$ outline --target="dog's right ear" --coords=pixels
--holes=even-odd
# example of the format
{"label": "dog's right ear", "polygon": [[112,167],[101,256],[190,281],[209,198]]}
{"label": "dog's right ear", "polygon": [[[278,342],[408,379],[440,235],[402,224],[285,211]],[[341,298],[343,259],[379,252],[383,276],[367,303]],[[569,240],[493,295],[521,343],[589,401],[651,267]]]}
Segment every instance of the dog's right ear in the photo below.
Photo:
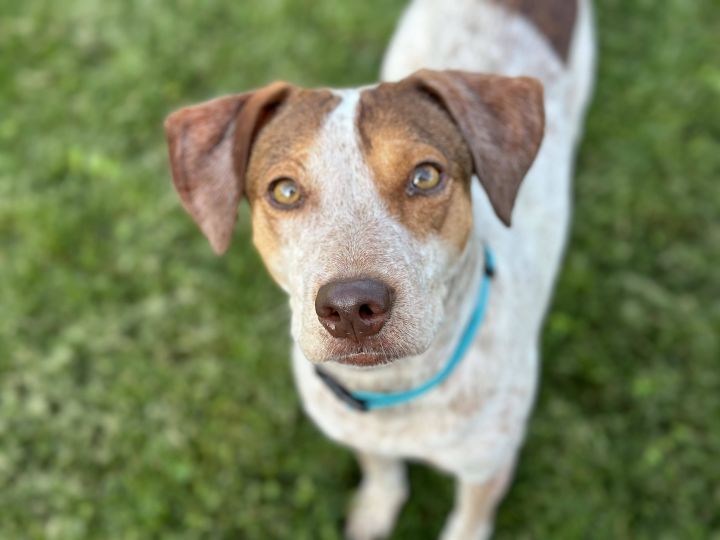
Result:
{"label": "dog's right ear", "polygon": [[292,88],[288,83],[276,82],[255,91],[219,98],[173,112],[166,120],[164,126],[169,149],[170,162],[174,184],[184,207],[197,224],[217,254],[223,254],[228,248],[237,216],[237,209],[243,193],[245,174],[253,141],[259,130],[288,95]]}

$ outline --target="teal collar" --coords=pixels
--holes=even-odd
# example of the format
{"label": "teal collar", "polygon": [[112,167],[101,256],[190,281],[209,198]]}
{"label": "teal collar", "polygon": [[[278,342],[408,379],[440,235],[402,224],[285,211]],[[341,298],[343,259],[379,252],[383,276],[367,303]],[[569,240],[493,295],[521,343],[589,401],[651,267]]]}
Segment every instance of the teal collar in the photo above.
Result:
{"label": "teal collar", "polygon": [[361,411],[367,411],[395,406],[408,402],[424,394],[447,379],[461,361],[474,339],[483,320],[487,305],[491,281],[495,273],[495,264],[493,255],[489,247],[484,247],[484,272],[475,304],[467,324],[452,355],[441,371],[424,383],[414,388],[399,392],[383,393],[359,391],[350,391],[317,365],[314,369],[320,378],[333,393],[352,408]]}

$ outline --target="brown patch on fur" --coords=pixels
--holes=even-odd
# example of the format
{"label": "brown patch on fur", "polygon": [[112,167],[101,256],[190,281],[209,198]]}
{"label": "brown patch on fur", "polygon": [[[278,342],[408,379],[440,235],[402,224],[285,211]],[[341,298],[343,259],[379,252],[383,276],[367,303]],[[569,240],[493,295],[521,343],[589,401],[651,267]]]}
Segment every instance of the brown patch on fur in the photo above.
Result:
{"label": "brown patch on fur", "polygon": [[[513,78],[449,70],[441,71],[422,70],[397,83],[385,83],[362,93],[357,123],[363,149],[380,191],[392,212],[415,234],[436,231],[455,246],[463,247],[470,231],[471,215],[469,178],[473,172],[478,176],[498,216],[506,225],[510,225],[512,210],[520,186],[538,151],[544,130],[542,85],[534,79],[523,77]],[[450,180],[446,188],[433,194],[408,196],[405,191],[412,169],[423,161],[436,161],[443,167]]]}
{"label": "brown patch on fur", "polygon": [[[304,163],[317,134],[327,116],[339,104],[340,98],[327,90],[304,90],[296,89],[274,113],[272,117],[256,136],[252,154],[248,163],[246,193],[252,209],[253,242],[273,274],[273,257],[279,247],[277,229],[278,219],[293,217],[284,211],[258,201],[266,195],[269,184],[278,177],[285,176],[295,179],[302,185],[308,185],[303,180],[305,173]],[[302,208],[292,212],[302,212]]]}
{"label": "brown patch on fur", "polygon": [[457,393],[448,404],[448,409],[456,413],[465,417],[470,417],[482,407],[482,403],[492,400],[495,392],[487,394],[481,394],[471,391]]}
{"label": "brown patch on fur", "polygon": [[569,50],[577,16],[578,6],[578,0],[494,0],[498,3],[512,10],[521,14],[533,23],[536,27],[548,40],[560,58],[567,64],[569,54]]}
{"label": "brown patch on fur", "polygon": [[[460,250],[464,248],[470,233],[472,220],[470,193],[470,179],[472,175],[472,162],[469,150],[458,129],[440,105],[417,89],[413,82],[407,79],[398,83],[384,83],[373,89],[362,92],[357,122],[362,149],[379,191],[391,213],[414,234],[419,237],[435,232]],[[407,191],[411,174],[417,165],[427,161],[439,164],[446,175],[444,188],[434,193],[409,195]]]}

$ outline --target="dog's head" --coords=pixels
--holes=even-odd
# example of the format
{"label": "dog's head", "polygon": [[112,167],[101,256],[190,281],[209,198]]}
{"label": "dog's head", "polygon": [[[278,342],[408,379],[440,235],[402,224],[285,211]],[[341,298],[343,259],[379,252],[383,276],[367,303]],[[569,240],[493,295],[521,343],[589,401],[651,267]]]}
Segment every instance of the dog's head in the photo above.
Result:
{"label": "dog's head", "polygon": [[474,175],[480,180],[498,217],[509,226],[514,201],[520,185],[537,152],[544,129],[542,87],[536,80],[446,71],[423,70],[397,83],[385,83],[366,89],[338,91],[301,89],[284,83],[275,83],[255,91],[221,98],[175,112],[165,121],[173,178],[183,204],[218,254],[228,249],[240,199],[247,196],[251,209],[255,244],[275,280],[291,297],[293,336],[311,362],[335,361],[358,365],[373,365],[424,352],[430,345],[444,317],[446,290],[472,231],[471,181]]}

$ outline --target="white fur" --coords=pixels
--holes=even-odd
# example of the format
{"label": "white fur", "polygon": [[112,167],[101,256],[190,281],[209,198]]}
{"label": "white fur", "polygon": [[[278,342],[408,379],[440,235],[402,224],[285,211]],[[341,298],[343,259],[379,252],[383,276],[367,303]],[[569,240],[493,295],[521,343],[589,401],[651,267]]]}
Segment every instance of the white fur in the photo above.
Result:
{"label": "white fur", "polygon": [[[594,43],[589,2],[582,0],[568,65],[563,64],[543,37],[528,21],[490,2],[463,0],[415,0],[405,13],[384,62],[383,79],[397,80],[422,67],[536,76],[545,84],[546,132],[542,147],[522,186],[513,214],[513,226],[507,229],[496,218],[478,182],[473,184],[474,230],[464,254],[455,253],[436,238],[420,242],[387,212],[360,151],[355,124],[358,90],[341,92],[342,102],[328,118],[308,156],[308,178],[320,179],[312,188],[321,194],[320,206],[301,222],[289,218],[284,234],[292,235],[300,226],[305,232],[298,242],[283,248],[284,286],[291,296],[294,372],[306,411],[330,438],[364,453],[367,477],[347,529],[357,540],[388,534],[405,493],[399,459],[421,459],[453,474],[468,493],[489,485],[487,508],[475,510],[459,503],[442,537],[448,540],[469,540],[486,537],[492,529],[492,512],[505,488],[491,491],[494,479],[508,477],[524,435],[537,384],[539,334],[563,251],[569,219],[573,158],[592,84]],[[368,413],[355,412],[337,399],[315,375],[311,362],[334,358],[333,340],[319,324],[312,305],[318,288],[328,280],[357,275],[381,277],[398,290],[398,302],[383,333],[389,342],[415,343],[417,356],[406,356],[388,365],[366,370],[330,363],[326,368],[351,389],[390,391],[407,389],[432,376],[444,365],[466,321],[479,283],[484,241],[495,251],[498,273],[492,285],[486,319],[469,353],[446,382],[407,405]]]}

